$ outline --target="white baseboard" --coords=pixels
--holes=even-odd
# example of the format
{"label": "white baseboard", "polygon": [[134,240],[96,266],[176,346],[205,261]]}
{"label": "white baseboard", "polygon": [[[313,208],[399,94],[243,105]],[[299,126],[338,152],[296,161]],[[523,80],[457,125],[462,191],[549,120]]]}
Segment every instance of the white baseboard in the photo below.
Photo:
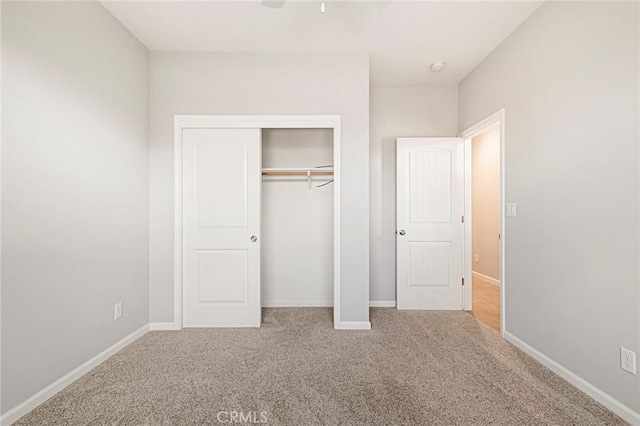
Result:
{"label": "white baseboard", "polygon": [[396,307],[396,301],[394,300],[371,300],[369,306],[372,307]]}
{"label": "white baseboard", "polygon": [[169,330],[176,331],[174,330],[179,330],[182,329],[175,324],[176,323],[171,322],[154,322],[150,323],[150,331],[165,331]]}
{"label": "white baseboard", "polygon": [[113,355],[128,345],[141,337],[149,331],[149,324],[146,325],[135,331],[110,347],[70,372],[63,376],[17,406],[11,409],[1,416],[0,421],[1,425],[6,426],[10,425],[41,404],[65,388],[100,364]]}
{"label": "white baseboard", "polygon": [[474,271],[472,271],[472,276],[488,283],[495,285],[499,287],[500,285],[500,280],[484,275]]}
{"label": "white baseboard", "polygon": [[371,330],[371,323],[368,321],[342,321],[339,323],[334,325],[334,329],[339,330]]}
{"label": "white baseboard", "polygon": [[626,421],[633,425],[640,425],[640,414],[634,411],[608,394],[574,373],[540,352],[510,333],[505,330],[504,335],[505,339],[532,357],[558,375],[583,392],[619,416]]}

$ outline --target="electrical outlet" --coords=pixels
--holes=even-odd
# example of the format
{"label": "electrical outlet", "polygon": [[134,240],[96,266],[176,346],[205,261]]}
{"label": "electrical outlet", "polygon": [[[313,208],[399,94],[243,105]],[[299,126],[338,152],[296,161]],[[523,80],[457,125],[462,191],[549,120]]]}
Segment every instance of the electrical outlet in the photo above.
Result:
{"label": "electrical outlet", "polygon": [[507,211],[506,212],[506,216],[509,217],[517,217],[517,214],[516,203],[507,203],[506,206]]}
{"label": "electrical outlet", "polygon": [[478,263],[479,261],[479,256],[477,253],[475,256],[475,263]]}
{"label": "electrical outlet", "polygon": [[122,302],[120,302],[115,305],[115,320],[117,320],[121,318],[122,316],[122,310],[123,310],[122,306]]}
{"label": "electrical outlet", "polygon": [[620,356],[621,368],[626,371],[634,375],[636,374],[636,353],[621,346],[620,351]]}

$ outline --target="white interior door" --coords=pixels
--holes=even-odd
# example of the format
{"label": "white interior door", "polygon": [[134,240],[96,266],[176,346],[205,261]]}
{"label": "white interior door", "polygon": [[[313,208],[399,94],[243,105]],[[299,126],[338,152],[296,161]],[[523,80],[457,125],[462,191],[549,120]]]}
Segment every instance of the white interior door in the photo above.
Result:
{"label": "white interior door", "polygon": [[261,172],[261,129],[184,129],[183,134],[183,327],[259,327],[261,320],[260,291],[260,207]]}
{"label": "white interior door", "polygon": [[416,309],[457,310],[462,309],[463,295],[462,287],[463,267],[463,175],[464,171],[463,156],[463,138],[398,138],[397,144],[397,309]]}

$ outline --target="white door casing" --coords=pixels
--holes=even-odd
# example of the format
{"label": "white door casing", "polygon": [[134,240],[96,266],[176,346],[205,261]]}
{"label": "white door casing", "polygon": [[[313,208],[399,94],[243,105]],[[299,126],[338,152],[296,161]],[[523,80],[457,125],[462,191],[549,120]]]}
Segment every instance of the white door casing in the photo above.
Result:
{"label": "white door casing", "polygon": [[462,220],[464,212],[464,155],[462,138],[397,138],[397,308],[405,309],[461,310],[463,301],[462,279],[463,275],[463,237],[464,228]]}
{"label": "white door casing", "polygon": [[261,129],[234,129],[197,128],[183,130],[182,138],[183,232],[183,327],[259,327],[261,320],[260,291],[260,241]]}
{"label": "white door casing", "polygon": [[466,284],[464,288],[463,309],[472,310],[472,293],[473,289],[472,270],[472,256],[471,252],[472,242],[472,195],[471,191],[472,183],[471,175],[472,171],[472,138],[481,133],[494,124],[499,123],[500,130],[500,257],[500,334],[504,337],[506,326],[506,283],[507,279],[505,270],[506,248],[506,209],[505,192],[506,186],[505,175],[505,118],[506,110],[502,108],[475,124],[461,132],[458,136],[465,139],[465,243],[464,268]]}

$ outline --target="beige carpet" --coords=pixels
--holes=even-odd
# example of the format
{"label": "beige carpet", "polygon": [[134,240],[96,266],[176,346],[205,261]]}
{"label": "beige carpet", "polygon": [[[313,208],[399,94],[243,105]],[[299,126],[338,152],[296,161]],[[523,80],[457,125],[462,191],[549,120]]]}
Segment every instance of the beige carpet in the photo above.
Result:
{"label": "beige carpet", "polygon": [[371,309],[372,331],[333,331],[331,310],[320,308],[265,309],[262,329],[194,329],[175,332],[151,332],[135,342],[23,418],[18,425],[210,425],[229,420],[230,412],[237,411],[253,420],[264,420],[260,413],[264,411],[268,424],[301,425],[541,425],[574,425],[625,424],[619,418],[504,341],[492,330],[466,312],[403,312],[388,308]]}

